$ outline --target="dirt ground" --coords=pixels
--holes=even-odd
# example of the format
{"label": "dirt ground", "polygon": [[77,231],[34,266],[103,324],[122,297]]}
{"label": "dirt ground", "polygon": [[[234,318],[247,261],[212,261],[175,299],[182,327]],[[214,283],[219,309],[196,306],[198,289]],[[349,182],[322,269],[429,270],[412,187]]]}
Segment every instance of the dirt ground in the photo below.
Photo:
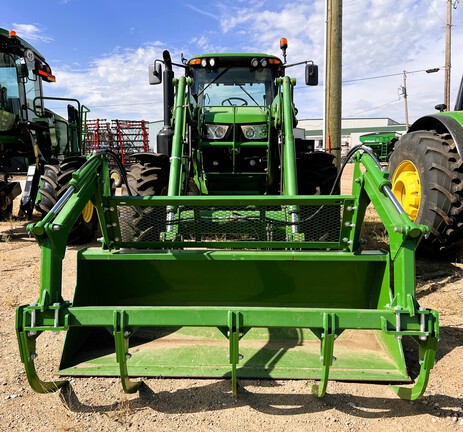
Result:
{"label": "dirt ground", "polygon": [[[74,378],[68,390],[52,394],[44,395],[34,393],[28,385],[19,357],[14,326],[15,306],[36,301],[39,287],[39,271],[40,251],[38,245],[27,235],[24,221],[15,219],[0,223],[0,431],[165,431],[180,430],[201,431],[301,431],[305,430],[326,431],[463,431],[463,264],[418,259],[417,264],[417,296],[421,305],[439,310],[441,322],[441,339],[438,349],[437,362],[432,372],[425,396],[418,401],[408,402],[401,400],[384,384],[329,382],[326,396],[322,400],[310,395],[309,381],[272,381],[240,380],[238,398],[233,398],[229,380],[171,379],[145,379],[143,388],[133,396],[124,394],[116,378]],[[40,375],[52,375],[61,350],[62,336],[42,335],[37,360]],[[70,299],[75,278],[76,247],[69,247],[65,258],[63,281],[65,298]]]}

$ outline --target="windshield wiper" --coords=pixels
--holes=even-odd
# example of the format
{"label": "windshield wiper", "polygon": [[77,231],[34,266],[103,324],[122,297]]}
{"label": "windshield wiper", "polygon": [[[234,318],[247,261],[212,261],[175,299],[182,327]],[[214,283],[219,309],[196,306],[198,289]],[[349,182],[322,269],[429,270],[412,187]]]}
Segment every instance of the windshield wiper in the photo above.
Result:
{"label": "windshield wiper", "polygon": [[230,70],[231,66],[230,66],[226,68],[211,81],[211,82],[206,85],[196,97],[199,98],[199,96],[203,93],[214,83],[221,77],[229,70]]}
{"label": "windshield wiper", "polygon": [[254,102],[257,105],[255,106],[260,106],[259,104],[253,97],[241,84],[234,81],[234,84],[239,86],[245,94],[251,98]]}

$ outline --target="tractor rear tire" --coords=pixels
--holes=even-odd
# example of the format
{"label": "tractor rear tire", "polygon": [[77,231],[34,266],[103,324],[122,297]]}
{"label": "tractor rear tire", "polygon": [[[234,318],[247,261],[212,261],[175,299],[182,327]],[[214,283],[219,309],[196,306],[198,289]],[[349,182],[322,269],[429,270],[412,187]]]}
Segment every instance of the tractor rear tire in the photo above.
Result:
{"label": "tractor rear tire", "polygon": [[[139,163],[133,164],[127,174],[127,179],[130,190],[134,196],[152,196],[167,195],[168,181],[168,167],[158,165],[154,159],[143,164]],[[133,216],[132,220],[126,222],[131,229],[133,237],[133,241],[159,241],[160,232],[163,230],[161,221],[165,221],[165,211],[164,207],[139,207]],[[125,184],[123,188],[125,195],[127,191]]]}
{"label": "tractor rear tire", "polygon": [[421,242],[420,251],[436,256],[452,252],[458,242],[463,236],[463,205],[461,173],[463,172],[463,163],[459,155],[453,140],[448,133],[439,134],[434,131],[415,131],[403,135],[396,145],[389,162],[389,169],[391,173],[392,190],[411,220],[418,224],[428,225],[430,232],[429,236]]}
{"label": "tractor rear tire", "polygon": [[[39,190],[40,198],[36,205],[36,209],[44,216],[48,213],[65,192],[68,184],[72,177],[72,173],[79,169],[84,163],[86,159],[83,157],[75,156],[67,158],[58,165],[46,165],[44,168],[44,173],[41,178],[41,185]],[[68,244],[83,244],[91,241],[94,239],[98,226],[98,222],[97,215],[92,203],[90,201],[80,215],[70,232],[68,238]]]}

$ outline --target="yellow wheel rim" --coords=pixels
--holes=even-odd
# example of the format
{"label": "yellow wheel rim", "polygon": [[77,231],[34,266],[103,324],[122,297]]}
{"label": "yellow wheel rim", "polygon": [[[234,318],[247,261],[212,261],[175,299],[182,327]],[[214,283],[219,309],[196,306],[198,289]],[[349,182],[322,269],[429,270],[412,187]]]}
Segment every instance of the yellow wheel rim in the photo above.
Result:
{"label": "yellow wheel rim", "polygon": [[399,164],[394,173],[392,179],[392,190],[394,194],[411,220],[415,222],[419,210],[421,198],[421,189],[419,173],[415,165],[411,161],[405,160]]}
{"label": "yellow wheel rim", "polygon": [[120,184],[121,178],[119,172],[115,171],[113,171],[110,176],[114,181],[116,185]]}
{"label": "yellow wheel rim", "polygon": [[82,212],[82,216],[85,223],[89,223],[92,219],[94,210],[94,207],[91,201],[89,201],[84,208]]}

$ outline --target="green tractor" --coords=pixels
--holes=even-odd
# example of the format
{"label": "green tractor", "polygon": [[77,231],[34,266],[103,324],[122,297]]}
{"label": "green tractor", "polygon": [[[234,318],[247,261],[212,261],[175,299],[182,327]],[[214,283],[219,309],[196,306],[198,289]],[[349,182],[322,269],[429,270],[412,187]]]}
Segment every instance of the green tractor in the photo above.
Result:
{"label": "green tractor", "polygon": [[[165,124],[157,139],[158,154],[142,154],[124,177],[123,195],[111,194],[108,159],[117,156],[106,150],[95,153],[74,176],[60,202],[39,222],[28,227],[42,248],[40,297],[37,302],[17,308],[16,327],[21,357],[30,386],[39,393],[53,392],[67,384],[67,380],[39,378],[34,361],[44,347],[36,343],[42,332],[67,332],[57,373],[62,376],[119,376],[124,392],[135,393],[142,383],[132,377],[218,377],[230,379],[233,395],[238,393],[238,378],[319,379],[313,390],[320,397],[325,394],[329,379],[393,383],[410,382],[402,337],[415,341],[416,381],[412,387],[391,386],[400,397],[414,400],[424,393],[434,362],[439,331],[437,311],[420,307],[415,296],[414,251],[427,228],[411,222],[391,192],[388,176],[369,148],[353,148],[347,156],[355,159],[352,194],[340,195],[333,157],[293,138],[297,112],[292,98],[296,82],[285,74],[289,66],[275,56],[263,54],[205,54],[177,64],[185,73],[175,79],[168,51],[149,68],[152,84],[163,82],[165,98]],[[73,300],[64,299],[61,282],[66,243],[72,226],[90,199],[98,213],[102,247],[83,248],[77,254],[77,275]],[[368,204],[373,203],[390,237],[390,250],[365,250],[360,234]],[[306,84],[317,83],[317,66],[306,62]]]}
{"label": "green tractor", "polygon": [[447,107],[440,105],[435,107],[441,112],[423,117],[414,122],[406,133],[396,143],[389,162],[393,192],[412,221],[429,226],[430,232],[421,244],[422,251],[435,256],[457,252],[461,247],[463,235],[463,79],[462,79],[454,111],[444,111]]}
{"label": "green tractor", "polygon": [[[54,82],[55,78],[42,54],[12,31],[0,29],[0,215],[0,219],[9,219],[12,215],[14,199],[21,195],[19,213],[30,218],[35,208],[44,216],[61,197],[73,172],[85,162],[82,152],[82,123],[86,110],[77,100],[47,97],[43,96],[43,82]],[[71,242],[84,242],[93,237],[97,223],[97,217],[90,202],[76,224],[70,237]],[[70,103],[67,107],[68,119],[64,118],[44,106],[45,100]],[[19,181],[11,181],[13,175],[28,173],[23,191]]]}
{"label": "green tractor", "polygon": [[[294,139],[293,130],[297,123],[296,116],[297,111],[292,102],[292,81],[284,79],[285,71],[292,65],[286,65],[277,57],[264,54],[203,54],[177,65],[185,69],[185,76],[175,81],[169,52],[163,53],[165,70],[161,73],[161,62],[157,61],[150,69],[150,84],[164,83],[164,127],[158,135],[157,154],[152,156],[140,155],[141,163],[133,167],[129,175],[129,181],[134,193],[143,195],[166,194],[170,196],[185,195],[264,195],[329,194],[337,173],[332,155],[322,152],[314,152],[308,141],[301,139]],[[306,85],[318,84],[318,68],[311,62],[306,62]],[[174,102],[174,82],[178,84],[177,96]],[[291,146],[284,146],[284,140],[296,143]]]}

